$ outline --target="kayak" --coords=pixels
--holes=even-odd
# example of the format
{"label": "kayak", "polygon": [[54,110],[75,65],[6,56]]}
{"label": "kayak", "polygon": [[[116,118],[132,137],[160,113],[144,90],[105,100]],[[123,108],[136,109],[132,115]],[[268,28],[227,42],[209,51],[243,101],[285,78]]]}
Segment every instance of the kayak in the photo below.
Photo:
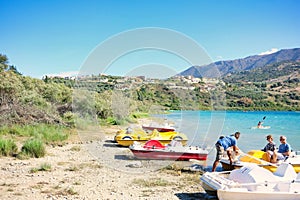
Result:
{"label": "kayak", "polygon": [[270,126],[265,126],[257,127],[259,126],[254,126],[250,128],[253,129],[270,129],[272,127]]}

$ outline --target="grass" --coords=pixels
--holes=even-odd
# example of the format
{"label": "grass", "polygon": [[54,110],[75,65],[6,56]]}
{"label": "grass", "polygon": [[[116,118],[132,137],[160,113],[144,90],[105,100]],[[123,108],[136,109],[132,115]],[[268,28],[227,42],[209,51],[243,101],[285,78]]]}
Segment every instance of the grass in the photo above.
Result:
{"label": "grass", "polygon": [[35,173],[39,171],[51,171],[51,164],[46,163],[42,163],[44,164],[41,164],[39,168],[32,168],[30,171],[30,173]]}
{"label": "grass", "polygon": [[70,164],[70,162],[62,161],[64,162],[58,162],[57,165],[62,166]]}
{"label": "grass", "polygon": [[149,113],[141,112],[134,112],[136,113],[132,113],[131,116],[131,117],[136,118],[146,118],[150,116]]}
{"label": "grass", "polygon": [[[0,127],[0,137],[7,138],[12,138],[21,142],[24,143],[21,151],[17,155],[18,147],[12,139],[0,139],[0,155],[7,156],[12,156],[16,155],[18,159],[27,159],[31,157],[39,158],[44,156],[46,152],[45,145],[61,145],[64,141],[68,140],[73,131],[74,130],[63,126],[56,125],[42,124],[36,124],[34,125],[25,125],[3,126]],[[74,148],[73,151],[78,151],[78,148]]]}
{"label": "grass", "polygon": [[180,183],[181,182],[192,185],[194,184],[198,184],[199,182],[200,173],[196,173],[194,174],[188,174],[184,176],[180,179]]}
{"label": "grass", "polygon": [[70,134],[70,129],[63,126],[44,124],[38,124],[34,125],[15,125],[12,127],[6,126],[0,127],[0,136],[9,135],[17,137],[21,137],[34,138],[43,140],[46,144],[50,144],[67,140]]}
{"label": "grass", "polygon": [[55,193],[57,195],[78,195],[78,192],[75,191],[74,188],[70,187],[68,188],[66,188]]}
{"label": "grass", "polygon": [[77,152],[81,150],[81,147],[79,146],[74,146],[69,150],[73,151],[77,151]]}
{"label": "grass", "polygon": [[102,166],[97,163],[81,163],[76,166],[74,165],[70,166],[66,169],[64,170],[67,171],[79,171],[86,168],[95,169],[102,168]]}
{"label": "grass", "polygon": [[37,158],[44,157],[46,153],[45,147],[43,142],[41,140],[35,139],[30,139],[26,141],[21,150],[21,154],[22,153],[29,156],[29,157],[33,157]]}
{"label": "grass", "polygon": [[171,183],[165,180],[160,178],[156,179],[152,178],[154,179],[144,180],[146,179],[135,179],[133,180],[133,184],[139,185],[145,187],[152,187],[161,186],[165,187],[163,186],[173,185],[173,183]]}
{"label": "grass", "polygon": [[79,171],[81,169],[76,166],[70,166],[70,167],[65,170],[68,171]]}
{"label": "grass", "polygon": [[81,185],[81,182],[77,181],[76,181],[72,184],[75,185]]}
{"label": "grass", "polygon": [[39,171],[51,171],[51,164],[45,163],[43,163],[40,167]]}
{"label": "grass", "polygon": [[12,156],[17,153],[18,149],[17,145],[15,143],[12,139],[0,139],[0,155],[5,156]]}
{"label": "grass", "polygon": [[65,192],[70,195],[76,195],[79,193],[75,191],[74,188],[68,188],[64,190],[66,191]]}
{"label": "grass", "polygon": [[183,166],[175,164],[171,164],[173,165],[168,165],[160,170],[162,172],[172,175],[178,175],[176,176],[180,175],[182,170],[183,170]]}

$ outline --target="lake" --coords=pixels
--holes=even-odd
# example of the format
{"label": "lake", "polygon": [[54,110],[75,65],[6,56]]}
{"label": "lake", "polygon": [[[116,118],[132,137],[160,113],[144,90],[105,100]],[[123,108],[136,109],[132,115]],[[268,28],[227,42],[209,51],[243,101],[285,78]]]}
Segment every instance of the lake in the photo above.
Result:
{"label": "lake", "polygon": [[[222,135],[230,135],[237,131],[241,132],[241,135],[238,141],[239,148],[244,152],[254,149],[261,149],[267,144],[266,136],[271,133],[278,148],[279,144],[279,136],[284,134],[287,138],[287,142],[291,145],[293,150],[300,150],[300,112],[276,111],[251,111],[247,112],[239,111],[174,111],[166,115],[155,115],[158,117],[165,118],[170,121],[174,122],[177,131],[184,133],[189,137],[189,145],[202,146],[213,148],[210,154],[209,158],[214,159],[215,152],[214,145],[219,137]],[[270,126],[270,129],[252,129],[257,125],[258,121],[264,120],[263,126]]]}

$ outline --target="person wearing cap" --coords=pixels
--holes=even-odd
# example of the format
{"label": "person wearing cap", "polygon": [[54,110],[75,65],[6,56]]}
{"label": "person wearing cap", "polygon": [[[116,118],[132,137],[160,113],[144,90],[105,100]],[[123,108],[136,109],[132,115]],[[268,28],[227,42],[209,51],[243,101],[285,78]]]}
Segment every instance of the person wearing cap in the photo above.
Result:
{"label": "person wearing cap", "polygon": [[272,135],[267,135],[267,137],[266,137],[268,142],[264,148],[261,150],[267,153],[268,154],[267,158],[268,160],[266,161],[271,162],[276,162],[276,159],[275,161],[273,156],[275,149],[276,151],[276,145],[273,141],[273,139]]}
{"label": "person wearing cap", "polygon": [[229,136],[221,136],[215,145],[217,153],[216,154],[216,158],[213,164],[212,171],[213,172],[215,171],[218,164],[223,155],[224,151],[226,151],[230,162],[230,165],[232,165],[232,159],[231,146],[233,150],[237,155],[239,149],[237,146],[237,140],[238,140],[240,136],[240,132],[235,132],[235,133]]}
{"label": "person wearing cap", "polygon": [[274,159],[279,160],[284,160],[290,155],[291,151],[291,146],[286,142],[287,138],[284,136],[280,136],[280,140],[281,144],[280,144],[277,152],[275,153],[274,151],[274,156],[273,154]]}

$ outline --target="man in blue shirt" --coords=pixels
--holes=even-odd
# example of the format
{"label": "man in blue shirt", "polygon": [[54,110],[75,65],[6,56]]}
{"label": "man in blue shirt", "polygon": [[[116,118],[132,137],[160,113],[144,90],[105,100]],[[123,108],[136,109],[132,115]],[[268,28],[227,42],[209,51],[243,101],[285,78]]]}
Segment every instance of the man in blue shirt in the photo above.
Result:
{"label": "man in blue shirt", "polygon": [[286,137],[284,136],[280,136],[280,140],[281,144],[280,143],[279,148],[277,153],[274,153],[274,157],[275,161],[276,159],[279,160],[283,160],[290,155],[291,151],[291,147],[286,141]]}
{"label": "man in blue shirt", "polygon": [[216,158],[213,164],[212,171],[213,173],[219,163],[219,162],[223,155],[224,151],[226,151],[230,162],[230,164],[232,164],[231,149],[230,147],[232,147],[234,152],[238,153],[237,140],[238,140],[240,136],[240,132],[237,132],[232,135],[223,137],[220,137],[216,144],[215,145],[217,151]]}

